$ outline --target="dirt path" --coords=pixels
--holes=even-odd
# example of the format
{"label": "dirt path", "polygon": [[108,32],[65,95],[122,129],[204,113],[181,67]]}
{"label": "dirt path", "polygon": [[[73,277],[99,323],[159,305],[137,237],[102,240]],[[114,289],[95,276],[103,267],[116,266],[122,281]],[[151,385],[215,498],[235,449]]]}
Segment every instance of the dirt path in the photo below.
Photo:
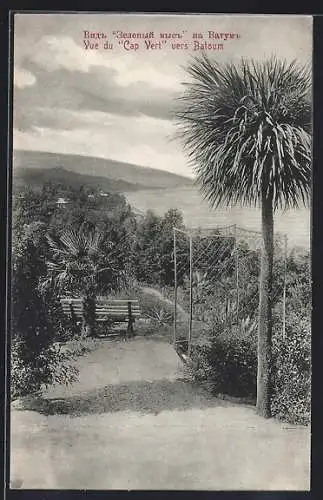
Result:
{"label": "dirt path", "polygon": [[80,360],[80,381],[72,388],[56,387],[47,392],[46,399],[26,411],[12,410],[11,419],[12,439],[11,476],[22,488],[93,489],[193,489],[201,490],[266,489],[282,490],[291,489],[307,489],[309,485],[309,431],[301,427],[287,426],[273,420],[267,421],[257,417],[252,407],[240,406],[208,397],[205,392],[184,379],[179,359],[169,344],[157,339],[138,338],[130,342],[103,342],[101,347]]}

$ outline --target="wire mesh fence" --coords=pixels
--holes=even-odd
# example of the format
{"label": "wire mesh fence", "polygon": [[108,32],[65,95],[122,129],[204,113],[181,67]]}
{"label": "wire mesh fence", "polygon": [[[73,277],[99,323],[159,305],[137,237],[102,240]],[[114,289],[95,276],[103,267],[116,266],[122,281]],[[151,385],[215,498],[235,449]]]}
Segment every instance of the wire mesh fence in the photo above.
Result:
{"label": "wire mesh fence", "polygon": [[[262,247],[261,233],[246,230],[236,226],[226,226],[213,229],[191,229],[184,231],[174,228],[174,343],[186,345],[188,349],[201,332],[210,331],[210,326],[225,329],[237,328],[241,331],[256,331],[258,325],[259,283]],[[272,296],[272,305],[277,308],[282,335],[284,336],[286,312],[286,277],[287,237],[283,235],[275,236]]]}

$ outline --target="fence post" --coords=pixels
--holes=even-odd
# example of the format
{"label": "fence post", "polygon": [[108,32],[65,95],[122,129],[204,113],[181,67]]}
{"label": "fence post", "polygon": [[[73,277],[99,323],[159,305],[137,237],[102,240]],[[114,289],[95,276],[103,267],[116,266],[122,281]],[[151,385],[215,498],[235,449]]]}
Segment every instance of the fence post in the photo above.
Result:
{"label": "fence post", "polygon": [[237,234],[237,225],[234,225],[234,246],[235,260],[236,280],[236,302],[237,300],[236,309],[236,316],[237,326],[239,329],[239,303],[240,299],[239,286],[239,257],[238,253]]}
{"label": "fence post", "polygon": [[87,336],[91,337],[95,335],[96,311],[95,313],[96,299],[93,295],[89,295],[84,296],[83,301],[83,314],[85,329]]}
{"label": "fence post", "polygon": [[284,271],[283,292],[283,332],[282,330],[283,339],[285,339],[286,335],[286,285],[287,265],[287,237],[285,233],[284,238]]}
{"label": "fence post", "polygon": [[128,321],[127,334],[128,338],[134,337],[133,336],[134,331],[133,328],[133,321],[132,308],[132,304],[129,300],[127,305],[128,307]]}
{"label": "fence post", "polygon": [[190,255],[190,304],[189,323],[188,344],[188,356],[190,355],[191,349],[192,327],[193,305],[193,251],[192,236],[190,233],[189,237]]}
{"label": "fence post", "polygon": [[177,266],[176,241],[176,229],[174,226],[173,231],[173,244],[174,264],[174,323],[173,338],[173,342],[175,348],[176,340],[177,320]]}

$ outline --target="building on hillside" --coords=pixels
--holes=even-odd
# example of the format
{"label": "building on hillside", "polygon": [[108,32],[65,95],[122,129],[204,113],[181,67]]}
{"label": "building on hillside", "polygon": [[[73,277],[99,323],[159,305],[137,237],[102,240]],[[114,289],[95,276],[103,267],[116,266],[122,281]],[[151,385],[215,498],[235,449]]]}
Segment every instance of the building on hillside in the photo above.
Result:
{"label": "building on hillside", "polygon": [[60,197],[56,202],[56,204],[58,207],[62,207],[62,208],[67,206],[69,203],[69,201],[64,198]]}

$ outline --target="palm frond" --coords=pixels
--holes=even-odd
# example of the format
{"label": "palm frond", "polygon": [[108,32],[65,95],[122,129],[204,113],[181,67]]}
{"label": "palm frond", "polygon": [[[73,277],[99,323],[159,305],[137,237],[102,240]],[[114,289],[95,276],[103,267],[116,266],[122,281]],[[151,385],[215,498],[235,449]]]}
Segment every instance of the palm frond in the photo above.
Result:
{"label": "palm frond", "polygon": [[306,66],[299,66],[296,61],[288,62],[273,57],[264,62],[241,60],[240,64],[221,64],[203,55],[192,60],[187,69],[192,81],[186,84],[186,91],[177,100],[176,120],[178,125],[178,135],[183,143],[184,149],[195,169],[198,183],[202,193],[212,206],[241,203],[245,205],[258,205],[264,195],[272,198],[274,208],[296,207],[300,203],[307,203],[311,184],[311,135],[310,74]]}
{"label": "palm frond", "polygon": [[97,230],[91,232],[87,232],[82,224],[78,230],[71,228],[65,230],[59,237],[55,238],[48,236],[48,240],[49,246],[52,252],[52,259],[47,262],[48,274],[58,289],[62,290],[67,286],[74,288],[79,288],[93,282],[96,276],[99,272],[103,272],[102,269],[98,271],[99,262],[103,254],[101,247],[102,239],[101,233]]}

